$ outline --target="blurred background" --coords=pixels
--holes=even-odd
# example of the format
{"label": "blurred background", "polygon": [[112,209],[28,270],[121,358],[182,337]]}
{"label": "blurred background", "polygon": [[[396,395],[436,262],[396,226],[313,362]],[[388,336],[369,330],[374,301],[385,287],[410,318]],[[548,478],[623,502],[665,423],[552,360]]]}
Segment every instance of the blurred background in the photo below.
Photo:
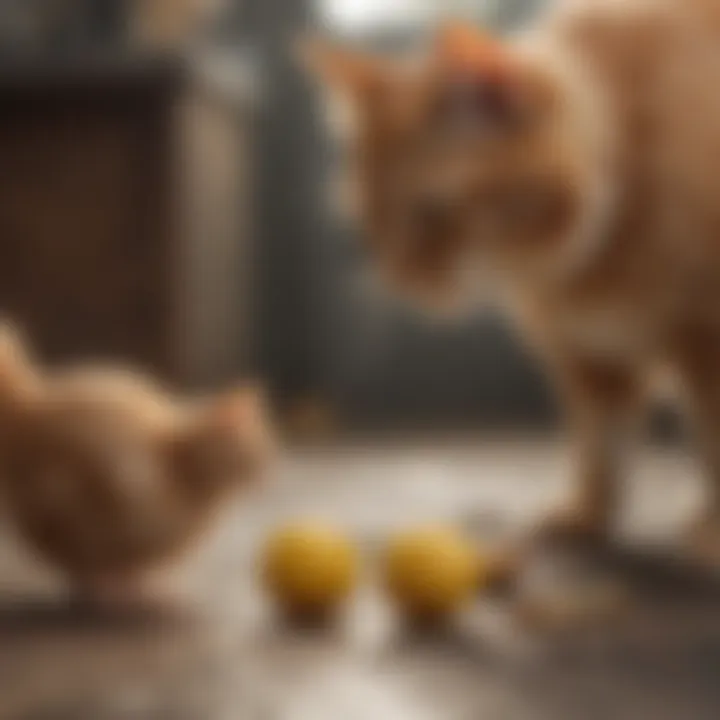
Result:
{"label": "blurred background", "polygon": [[552,422],[553,410],[540,377],[498,318],[483,316],[441,326],[394,301],[363,288],[364,259],[357,239],[337,224],[327,203],[327,176],[333,160],[312,88],[288,52],[294,38],[311,28],[387,48],[420,39],[440,15],[466,16],[504,30],[530,17],[542,0],[90,0],[1,0],[0,19],[0,309],[23,324],[50,360],[94,357],[127,359],[191,388],[213,387],[240,376],[260,376],[268,383],[288,420],[306,431],[332,428],[376,429],[536,427]]}
{"label": "blurred background", "polygon": [[[197,632],[86,622],[58,609],[58,580],[12,543],[11,523],[0,522],[0,720],[156,720],[319,720],[345,718],[566,720],[718,718],[720,643],[717,579],[698,605],[695,585],[678,602],[650,602],[663,596],[651,583],[632,613],[546,655],[520,643],[512,632],[506,655],[502,628],[437,647],[401,643],[374,656],[376,614],[372,602],[350,618],[357,632],[300,642],[296,636],[258,622],[267,611],[255,588],[256,552],[271,527],[303,515],[331,518],[371,556],[395,528],[428,520],[484,525],[522,533],[567,494],[566,451],[559,443],[520,437],[467,442],[464,433],[516,435],[555,428],[555,408],[540,373],[500,317],[484,314],[441,325],[364,283],[367,268],[359,240],[334,217],[327,190],[336,157],[323,126],[316,90],[289,52],[297,36],[312,30],[390,49],[421,40],[441,16],[462,16],[504,32],[526,21],[549,0],[0,0],[0,312],[20,322],[48,361],[101,359],[133,363],[189,390],[206,390],[249,377],[267,382],[285,426],[304,438],[360,437],[359,444],[297,445],[285,456],[285,476],[257,501],[232,505],[233,517],[188,566],[189,581],[207,617]],[[664,450],[645,457],[631,492],[633,537],[673,539],[702,497],[686,457]],[[380,437],[410,437],[409,444],[364,442]]]}

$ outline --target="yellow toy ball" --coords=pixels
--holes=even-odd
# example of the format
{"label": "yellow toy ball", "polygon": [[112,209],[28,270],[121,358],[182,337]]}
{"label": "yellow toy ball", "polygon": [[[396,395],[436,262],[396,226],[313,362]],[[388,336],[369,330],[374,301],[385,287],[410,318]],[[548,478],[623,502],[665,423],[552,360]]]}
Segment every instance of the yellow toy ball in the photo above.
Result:
{"label": "yellow toy ball", "polygon": [[426,527],[403,532],[391,540],[387,550],[384,566],[384,576],[386,589],[394,602],[409,618],[419,620],[435,620],[444,618],[470,600],[483,576],[483,563],[472,543],[459,532],[450,528],[436,527]]}
{"label": "yellow toy ball", "polygon": [[261,568],[265,587],[276,602],[287,613],[293,615],[325,615],[334,612],[349,596],[356,584],[359,566],[358,554],[355,547],[342,532],[322,523],[307,521],[279,529],[269,539],[262,555]]}

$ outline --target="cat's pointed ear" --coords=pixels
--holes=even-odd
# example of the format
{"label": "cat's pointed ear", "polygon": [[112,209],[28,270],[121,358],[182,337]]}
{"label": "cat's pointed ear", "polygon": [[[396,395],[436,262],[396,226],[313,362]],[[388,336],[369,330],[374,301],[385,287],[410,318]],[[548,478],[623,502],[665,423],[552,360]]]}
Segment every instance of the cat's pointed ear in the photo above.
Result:
{"label": "cat's pointed ear", "polygon": [[370,94],[382,84],[386,71],[385,63],[381,59],[370,54],[319,38],[303,38],[295,44],[296,55],[302,67],[333,92],[339,92],[349,97],[359,99]]}
{"label": "cat's pointed ear", "polygon": [[259,386],[246,384],[240,387],[223,392],[191,408],[180,430],[174,429],[170,439],[172,449],[186,459],[190,458],[211,473],[212,468],[222,467],[225,458],[241,459],[244,465],[262,465],[275,454],[276,443],[265,394]]}
{"label": "cat's pointed ear", "polygon": [[197,499],[212,497],[221,490],[261,480],[276,453],[276,443],[271,424],[267,416],[265,399],[261,390],[255,387],[246,386],[233,390],[226,391],[197,404],[191,403],[180,420],[180,424],[170,429],[169,435],[162,436],[162,441],[169,452],[169,458],[176,471],[179,484],[192,492]]}
{"label": "cat's pointed ear", "polygon": [[534,117],[541,97],[535,76],[513,51],[500,40],[479,29],[463,23],[451,22],[441,27],[436,35],[435,46],[435,64],[441,90],[439,96],[439,118],[467,128],[500,129],[517,127]]}
{"label": "cat's pointed ear", "polygon": [[439,27],[435,40],[435,50],[440,59],[449,64],[463,63],[472,66],[479,62],[483,64],[489,60],[501,61],[503,52],[501,43],[493,38],[490,34],[481,29],[459,21],[449,21]]}

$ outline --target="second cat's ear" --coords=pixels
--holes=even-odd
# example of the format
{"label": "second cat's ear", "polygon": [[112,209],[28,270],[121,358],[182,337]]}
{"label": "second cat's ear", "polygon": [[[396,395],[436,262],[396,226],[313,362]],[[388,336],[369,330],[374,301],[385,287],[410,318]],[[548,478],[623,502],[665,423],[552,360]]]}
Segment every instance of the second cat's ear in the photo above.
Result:
{"label": "second cat's ear", "polygon": [[246,385],[242,387],[223,392],[192,408],[180,431],[174,430],[171,440],[172,447],[187,461],[203,469],[209,479],[217,470],[236,469],[261,466],[274,455],[276,443],[264,393],[258,387]]}
{"label": "second cat's ear", "polygon": [[264,478],[276,453],[276,445],[263,394],[258,388],[247,386],[223,392],[188,408],[187,414],[168,436],[163,436],[162,441],[168,451],[172,466],[176,469],[178,482],[200,500],[223,490],[241,485],[254,484]]}

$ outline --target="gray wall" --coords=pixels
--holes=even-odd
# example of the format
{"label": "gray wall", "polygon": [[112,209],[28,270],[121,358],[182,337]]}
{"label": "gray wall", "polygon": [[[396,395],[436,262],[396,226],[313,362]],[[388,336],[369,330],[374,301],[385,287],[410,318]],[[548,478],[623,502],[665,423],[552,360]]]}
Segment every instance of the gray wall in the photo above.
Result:
{"label": "gray wall", "polygon": [[[504,324],[496,318],[476,318],[457,326],[440,326],[400,306],[357,291],[356,277],[363,259],[355,239],[341,232],[334,224],[322,198],[328,151],[312,91],[286,50],[300,29],[314,25],[307,1],[256,0],[248,5],[243,25],[258,49],[262,64],[265,90],[256,141],[257,161],[258,238],[261,264],[262,361],[280,399],[292,399],[312,394],[327,397],[350,418],[372,423],[415,424],[534,424],[547,422],[552,413],[547,393],[533,362],[521,351]],[[504,0],[503,21],[518,13],[517,4]]]}

